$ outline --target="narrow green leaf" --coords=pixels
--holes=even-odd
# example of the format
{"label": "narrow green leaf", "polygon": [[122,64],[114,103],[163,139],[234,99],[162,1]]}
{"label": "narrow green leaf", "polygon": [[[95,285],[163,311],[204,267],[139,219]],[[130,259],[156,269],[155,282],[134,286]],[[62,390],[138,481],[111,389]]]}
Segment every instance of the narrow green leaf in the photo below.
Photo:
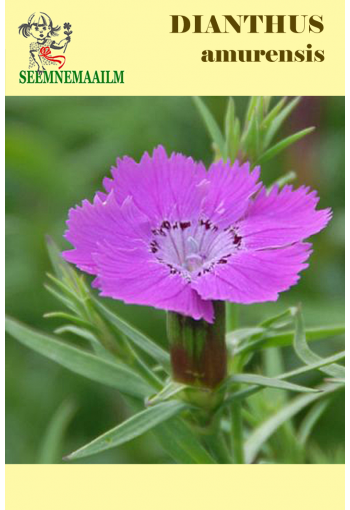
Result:
{"label": "narrow green leaf", "polygon": [[93,300],[98,309],[105,318],[119,330],[127,336],[132,342],[158,362],[170,374],[170,357],[168,353],[145,335],[130,325],[95,299]]}
{"label": "narrow green leaf", "polygon": [[79,314],[79,309],[74,302],[73,302],[56,289],[46,284],[47,285],[44,285],[45,289],[53,295],[57,300],[62,302],[64,306],[75,313],[75,314]]}
{"label": "narrow green leaf", "polygon": [[265,130],[269,127],[271,123],[275,118],[284,106],[288,98],[284,97],[271,109],[271,110],[266,116],[263,122],[263,127]]}
{"label": "narrow green leaf", "polygon": [[251,117],[248,125],[242,136],[242,140],[241,142],[243,150],[248,159],[255,162],[259,154],[260,142],[259,133],[258,118],[257,113],[254,109],[254,112]]}
{"label": "narrow green leaf", "polygon": [[66,298],[72,302],[76,304],[79,309],[83,309],[82,304],[83,304],[81,296],[77,294],[77,291],[73,292],[64,281],[57,278],[51,274],[47,273],[48,278],[54,283],[63,294],[65,294]]}
{"label": "narrow green leaf", "polygon": [[234,330],[226,335],[227,342],[229,346],[233,345],[238,346],[245,341],[256,335],[259,335],[266,332],[266,329],[262,327],[249,327],[245,328],[241,328]]}
{"label": "narrow green leaf", "polygon": [[[170,422],[166,422],[163,424],[159,425],[154,429],[151,432],[159,442],[164,451],[169,455],[171,459],[177,463],[182,464],[196,464],[196,461],[188,452],[177,439],[176,432],[171,430]],[[214,462],[197,462],[200,463],[215,463]]]}
{"label": "narrow green leaf", "polygon": [[230,395],[223,403],[221,407],[222,408],[224,408],[236,402],[240,402],[245,399],[254,394],[262,390],[264,388],[260,386],[252,386],[248,388],[240,390]]}
{"label": "narrow green leaf", "polygon": [[69,325],[64,325],[59,327],[54,330],[54,333],[57,334],[62,335],[60,334],[70,333],[86,340],[92,344],[100,344],[95,336],[95,335],[88,330],[80,327],[68,324]]}
{"label": "narrow green leaf", "polygon": [[331,382],[337,384],[345,384],[345,378],[324,378],[325,382]]}
{"label": "narrow green leaf", "polygon": [[99,357],[101,357],[110,361],[115,362],[116,357],[106,350],[91,331],[72,325],[64,325],[54,330],[54,334],[61,334],[70,333],[86,340],[90,343],[95,353]]}
{"label": "narrow green leaf", "polygon": [[[188,425],[180,418],[176,418],[159,426],[155,429],[153,429],[160,441],[164,449],[176,460],[181,463],[204,464],[216,464],[216,461],[200,443],[193,431],[189,429]],[[157,433],[160,429],[160,435]]]}
{"label": "narrow green leaf", "polygon": [[[345,358],[345,351],[342,352],[335,354],[316,363],[304,366],[277,376],[277,379],[282,380],[288,379],[297,375],[301,375],[320,368]],[[227,398],[223,404],[224,407],[233,403],[236,401],[240,401],[250,396],[263,389],[263,387],[257,385],[250,388],[238,391],[234,393]]]}
{"label": "narrow green leaf", "polygon": [[61,252],[56,244],[50,236],[47,236],[46,238],[49,257],[56,276],[60,280],[66,282],[70,288],[82,295],[86,294],[86,288],[84,283],[83,277],[77,273],[75,269],[62,258]]}
{"label": "narrow green leaf", "polygon": [[76,410],[76,406],[71,400],[67,400],[60,405],[54,414],[48,426],[41,444],[38,460],[38,464],[52,464],[60,462],[62,455],[62,446],[65,432]]}
{"label": "narrow green leaf", "polygon": [[291,322],[291,320],[295,315],[297,312],[297,308],[295,307],[291,307],[289,308],[283,312],[275,316],[269,318],[263,321],[259,326],[263,328],[270,328],[283,327]]}
{"label": "narrow green leaf", "polygon": [[233,349],[234,353],[241,352],[249,352],[249,345],[253,344],[255,346],[257,342],[261,341],[269,336],[271,329],[272,331],[284,327],[290,323],[294,314],[296,313],[296,307],[291,307],[285,311],[265,320],[255,328],[244,328],[240,330],[234,330],[233,332],[226,336],[228,345]]}
{"label": "narrow green leaf", "polygon": [[300,101],[301,99],[300,97],[296,97],[296,98],[287,104],[274,118],[270,123],[265,136],[264,139],[263,147],[266,149],[269,145],[277,132],[283,123]]}
{"label": "narrow green leaf", "polygon": [[46,242],[47,248],[51,263],[57,277],[62,278],[63,276],[71,271],[69,264],[63,259],[59,250],[56,244],[50,236],[46,236]]}
{"label": "narrow green leaf", "polygon": [[36,331],[24,325],[13,319],[7,317],[5,323],[6,331],[20,342],[26,346],[68,369],[92,380],[115,388],[125,394],[141,398],[149,396],[153,391],[152,387],[147,384],[140,376],[121,363],[116,361],[112,363],[106,360],[99,358],[94,355],[62,342],[53,337]]}
{"label": "narrow green leaf", "polygon": [[313,393],[319,391],[314,389],[306,387],[291,383],[275,378],[267,377],[254,374],[248,374],[237,374],[230,376],[226,384],[232,384],[241,383],[273,388],[293,391],[298,392],[309,393]]}
{"label": "narrow green leaf", "polygon": [[262,96],[263,98],[263,107],[264,115],[266,115],[268,111],[271,99],[271,96]]}
{"label": "narrow green leaf", "polygon": [[240,122],[238,118],[235,119],[235,120],[233,132],[232,142],[230,145],[230,150],[229,157],[232,163],[238,158],[239,158],[240,140],[240,132],[241,134],[240,126]]}
{"label": "narrow green leaf", "polygon": [[154,387],[155,391],[159,391],[163,388],[164,384],[161,378],[159,378],[152,368],[145,362],[140,354],[134,347],[130,342],[129,343],[123,334],[121,335],[124,339],[126,349],[129,351],[131,359],[130,363],[133,369],[139,373],[152,387]]}
{"label": "narrow green leaf", "polygon": [[243,426],[243,408],[240,402],[236,402],[234,406],[231,406],[230,411],[229,409],[230,414],[231,438],[231,450],[233,459],[235,464],[244,464],[244,442],[243,435],[244,437]]}
{"label": "narrow green leaf", "polygon": [[252,159],[255,165],[255,163],[260,154],[260,133],[258,115],[259,117],[258,110],[259,109],[256,109],[256,113],[253,120],[254,129],[252,130],[251,137],[251,149]]}
{"label": "narrow green leaf", "polygon": [[251,96],[247,109],[246,115],[245,119],[246,118],[245,128],[248,128],[248,126],[254,114],[258,98],[258,96]]}
{"label": "narrow green leaf", "polygon": [[216,145],[221,154],[221,156],[224,160],[227,157],[225,149],[225,141],[221,131],[215,119],[210,111],[203,101],[200,97],[194,96],[193,100],[201,115],[207,128],[210,135],[213,141]]}
{"label": "narrow green leaf", "polygon": [[44,318],[59,318],[67,320],[71,322],[72,322],[78,326],[82,326],[82,327],[91,329],[92,325],[88,322],[74,315],[69,314],[69,313],[61,311],[56,311],[52,312],[49,312],[44,314]]}
{"label": "narrow green leaf", "polygon": [[282,176],[278,179],[272,183],[272,185],[268,188],[268,192],[270,192],[273,186],[277,185],[279,189],[280,188],[281,188],[287,184],[288,184],[296,179],[297,175],[296,172],[292,171],[289,171],[289,172]]}
{"label": "narrow green leaf", "polygon": [[299,428],[298,435],[298,439],[300,443],[304,448],[310,435],[313,429],[325,411],[328,406],[330,402],[329,400],[322,400],[314,405],[310,410],[303,420]]}
{"label": "narrow green leaf", "polygon": [[291,401],[280,410],[274,414],[261,424],[249,437],[245,445],[245,460],[247,464],[253,463],[262,447],[283,423],[292,418],[303,409],[312,403],[328,396],[339,388],[337,385],[323,385],[319,388],[322,392],[299,396]]}
{"label": "narrow green leaf", "polygon": [[[262,373],[267,377],[278,379],[278,374],[284,373],[284,362],[282,350],[278,348],[273,349],[267,349],[261,352],[262,358]],[[266,389],[264,397],[266,402],[266,407],[277,410],[287,401],[288,397],[287,392],[283,390],[278,392],[278,395],[274,390],[274,388]]]}
{"label": "narrow green leaf", "polygon": [[257,116],[258,124],[259,131],[260,131],[260,127],[263,121],[264,116],[266,111],[266,100],[268,103],[268,98],[263,96],[258,96],[256,107]]}
{"label": "narrow green leaf", "polygon": [[[305,331],[307,342],[321,340],[330,338],[336,336],[345,334],[345,325],[329,325],[331,326],[326,326],[311,328],[306,329]],[[266,347],[287,346],[293,344],[294,336],[294,331],[288,332],[282,333],[276,333],[270,338],[266,340],[266,344],[263,346]]]}
{"label": "narrow green leaf", "polygon": [[235,107],[233,98],[229,96],[228,103],[225,121],[225,138],[226,136],[225,145],[225,152],[227,157],[233,162],[231,158],[233,151],[234,140],[235,118]]}
{"label": "narrow green leaf", "polygon": [[98,453],[105,450],[121,445],[141,435],[155,427],[161,423],[179,414],[189,407],[186,404],[178,401],[172,401],[170,402],[162,403],[144,410],[128,419],[114,428],[110,430],[66,457],[66,460],[71,460],[81,458]]}
{"label": "narrow green leaf", "polygon": [[[280,374],[284,372],[284,362],[281,349],[276,348],[276,349],[263,350],[262,355],[262,373],[267,377],[275,378]],[[274,396],[275,399],[275,393]]]}
{"label": "narrow green leaf", "polygon": [[288,372],[279,376],[277,376],[281,379],[285,379],[299,375],[307,373],[313,370],[320,369],[337,362],[345,359],[345,351],[341,352],[326,358],[319,358],[319,360]]}
{"label": "narrow green leaf", "polygon": [[187,386],[183,384],[175,382],[176,381],[172,381],[165,386],[163,388],[160,392],[148,399],[147,404],[148,405],[153,405],[159,403],[159,402],[163,402],[172,398],[179,393],[184,390]]}
{"label": "narrow green leaf", "polygon": [[[266,348],[279,347],[283,347],[293,345],[294,337],[294,331],[278,332],[269,331],[267,336],[259,339],[251,343],[239,346],[235,349],[235,354],[239,354],[258,350]],[[305,332],[307,342],[321,340],[344,334],[346,328],[342,325],[332,325],[306,329]],[[227,335],[227,341],[229,345],[234,344],[235,336],[236,332],[232,332]]]}
{"label": "narrow green leaf", "polygon": [[234,124],[235,116],[235,107],[234,100],[232,97],[228,97],[228,102],[225,119],[225,131],[226,141],[229,139],[232,134],[232,129]]}
{"label": "narrow green leaf", "polygon": [[260,165],[265,163],[287,148],[288,147],[304,137],[316,129],[314,127],[310,127],[300,131],[286,138],[279,142],[269,149],[267,150],[258,158],[257,163]]}
{"label": "narrow green leaf", "polygon": [[[196,435],[180,417],[173,417],[172,419],[158,425],[149,432],[159,441],[164,451],[176,462],[182,464],[215,464],[215,460],[211,456],[200,443]],[[143,408],[144,404],[130,396],[123,397],[132,410],[136,413],[140,412]]]}
{"label": "narrow green leaf", "polygon": [[229,162],[234,163],[238,158],[239,160],[240,140],[240,122],[238,118],[236,117],[233,124],[232,133],[230,136],[230,138],[226,140],[227,142],[227,158],[231,161]]}
{"label": "narrow green leaf", "polygon": [[[302,315],[300,309],[295,316],[295,325],[294,348],[296,353],[299,358],[305,363],[309,365],[314,363],[321,362],[322,358],[310,350],[309,346],[308,346],[306,337]],[[335,377],[344,378],[345,376],[345,368],[337,364],[333,364],[325,368],[320,369],[328,375]]]}

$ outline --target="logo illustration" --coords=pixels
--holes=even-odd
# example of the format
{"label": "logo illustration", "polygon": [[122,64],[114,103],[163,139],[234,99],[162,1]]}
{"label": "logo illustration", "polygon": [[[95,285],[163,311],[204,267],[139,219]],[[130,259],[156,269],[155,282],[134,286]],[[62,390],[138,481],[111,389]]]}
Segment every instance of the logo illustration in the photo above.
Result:
{"label": "logo illustration", "polygon": [[28,17],[28,22],[19,26],[19,33],[26,38],[31,37],[36,40],[30,43],[29,50],[29,69],[37,70],[40,74],[46,71],[46,66],[54,66],[60,69],[64,66],[66,59],[66,55],[52,55],[51,50],[63,50],[64,54],[70,41],[72,32],[70,23],[64,23],[63,27],[66,37],[56,43],[54,39],[59,37],[60,26],[54,26],[51,18],[46,13],[40,12],[35,12]]}

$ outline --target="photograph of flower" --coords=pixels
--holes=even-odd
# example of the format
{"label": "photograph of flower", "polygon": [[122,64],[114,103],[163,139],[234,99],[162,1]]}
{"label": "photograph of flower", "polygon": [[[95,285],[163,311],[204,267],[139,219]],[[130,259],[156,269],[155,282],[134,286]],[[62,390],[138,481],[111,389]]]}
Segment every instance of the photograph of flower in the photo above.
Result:
{"label": "photograph of flower", "polygon": [[[235,97],[6,97],[6,304],[6,463],[223,464],[344,464],[344,207],[344,97]],[[66,34],[71,34],[71,24],[65,23]]]}

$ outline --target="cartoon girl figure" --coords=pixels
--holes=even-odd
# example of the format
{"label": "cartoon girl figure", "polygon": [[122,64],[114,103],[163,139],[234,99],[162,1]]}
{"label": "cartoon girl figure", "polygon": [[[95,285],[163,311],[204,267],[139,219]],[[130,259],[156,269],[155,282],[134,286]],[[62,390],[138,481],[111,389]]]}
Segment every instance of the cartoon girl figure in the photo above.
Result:
{"label": "cartoon girl figure", "polygon": [[29,69],[37,67],[37,71],[41,72],[45,70],[44,64],[47,65],[57,65],[57,62],[48,60],[43,57],[40,52],[41,48],[46,47],[57,50],[66,47],[71,39],[69,35],[56,44],[52,37],[57,37],[61,26],[55,26],[54,28],[51,18],[46,13],[40,12],[35,12],[28,18],[28,22],[19,26],[19,33],[26,37],[32,36],[36,41],[30,44],[29,53]]}

